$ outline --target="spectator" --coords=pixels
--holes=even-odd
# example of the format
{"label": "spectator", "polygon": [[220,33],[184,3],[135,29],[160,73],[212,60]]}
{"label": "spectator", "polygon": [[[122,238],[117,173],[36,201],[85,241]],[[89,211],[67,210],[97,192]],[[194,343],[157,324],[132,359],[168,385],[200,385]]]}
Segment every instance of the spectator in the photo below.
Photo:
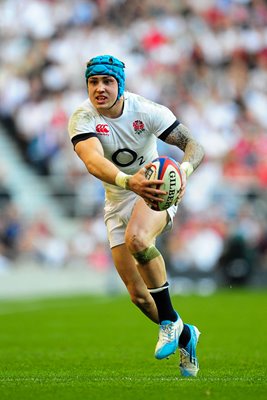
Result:
{"label": "spectator", "polygon": [[[184,220],[175,220],[177,231],[193,223],[197,214],[201,212],[202,221],[207,221],[205,228],[217,244],[212,265],[220,254],[220,242],[228,243],[232,235],[232,221],[240,218],[239,207],[256,208],[251,203],[250,193],[257,193],[256,203],[260,203],[261,218],[255,218],[251,212],[246,218],[261,234],[257,235],[255,244],[261,258],[260,265],[266,266],[265,238],[261,224],[267,214],[266,207],[262,206],[266,198],[267,178],[266,150],[267,146],[267,43],[266,39],[267,5],[265,1],[227,1],[213,0],[205,1],[187,0],[180,2],[164,2],[129,0],[98,1],[78,0],[74,2],[25,0],[22,7],[20,1],[1,1],[0,10],[2,29],[2,40],[0,90],[0,118],[19,145],[27,161],[35,168],[37,173],[49,176],[54,193],[69,216],[77,218],[87,216],[93,219],[103,205],[102,191],[97,181],[90,180],[74,155],[71,147],[66,145],[66,122],[71,112],[86,96],[86,89],[80,72],[88,59],[95,55],[93,48],[98,48],[97,53],[112,53],[120,58],[122,46],[128,73],[127,77],[128,89],[165,104],[177,115],[183,115],[183,121],[205,148],[207,156],[206,163],[187,188],[186,211]],[[172,249],[172,263],[175,269],[190,269],[192,265],[192,250],[183,248],[183,239],[171,236],[167,245]],[[19,227],[9,228],[8,238],[2,222],[0,231],[5,254],[12,241],[12,249],[16,249],[22,228],[20,220]],[[201,223],[195,230],[194,237],[197,243],[202,228]],[[136,75],[144,77],[141,89],[137,87]],[[162,145],[161,153],[176,157]],[[219,233],[213,226],[218,223],[224,227]],[[85,190],[87,194],[85,202],[81,202]]]}

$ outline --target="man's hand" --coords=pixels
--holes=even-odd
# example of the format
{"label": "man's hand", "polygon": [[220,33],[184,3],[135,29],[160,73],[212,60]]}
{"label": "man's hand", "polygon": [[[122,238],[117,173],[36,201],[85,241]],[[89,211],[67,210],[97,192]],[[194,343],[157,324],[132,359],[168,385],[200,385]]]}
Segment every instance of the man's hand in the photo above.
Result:
{"label": "man's hand", "polygon": [[181,187],[176,200],[175,205],[178,205],[182,199],[185,193],[186,187],[187,177],[185,172],[181,167],[180,169],[182,176],[182,182]]}
{"label": "man's hand", "polygon": [[146,171],[149,168],[154,164],[149,163],[130,178],[128,182],[128,186],[130,190],[131,190],[143,198],[148,204],[152,205],[155,203],[164,201],[163,200],[160,195],[165,195],[167,192],[159,188],[165,182],[161,180],[149,180],[145,177]]}

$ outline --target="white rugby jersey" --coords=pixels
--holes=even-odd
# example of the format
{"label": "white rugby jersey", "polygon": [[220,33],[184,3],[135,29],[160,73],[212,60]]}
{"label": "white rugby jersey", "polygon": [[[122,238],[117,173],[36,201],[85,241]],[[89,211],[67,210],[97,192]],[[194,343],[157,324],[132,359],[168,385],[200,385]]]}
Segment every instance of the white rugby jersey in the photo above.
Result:
{"label": "white rugby jersey", "polygon": [[[109,118],[98,113],[91,103],[89,99],[82,103],[71,116],[69,123],[69,134],[73,143],[77,141],[89,138],[92,133],[96,135],[102,144],[105,158],[111,161],[122,171],[128,174],[134,174],[141,168],[158,156],[157,145],[157,138],[164,139],[174,127],[178,125],[179,123],[173,113],[166,107],[148,100],[141,96],[129,92],[125,92],[124,97],[124,107],[122,115],[117,118]],[[119,198],[125,194],[125,190],[119,187],[103,182],[107,198],[112,199]]]}

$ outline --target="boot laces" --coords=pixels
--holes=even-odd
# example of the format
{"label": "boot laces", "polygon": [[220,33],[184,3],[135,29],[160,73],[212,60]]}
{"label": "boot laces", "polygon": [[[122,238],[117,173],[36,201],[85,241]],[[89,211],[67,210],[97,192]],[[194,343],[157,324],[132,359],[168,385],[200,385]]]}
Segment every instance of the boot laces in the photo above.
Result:
{"label": "boot laces", "polygon": [[170,323],[166,325],[162,325],[160,326],[159,339],[162,342],[169,342],[174,340],[175,338],[175,334],[174,323],[170,322],[172,323]]}

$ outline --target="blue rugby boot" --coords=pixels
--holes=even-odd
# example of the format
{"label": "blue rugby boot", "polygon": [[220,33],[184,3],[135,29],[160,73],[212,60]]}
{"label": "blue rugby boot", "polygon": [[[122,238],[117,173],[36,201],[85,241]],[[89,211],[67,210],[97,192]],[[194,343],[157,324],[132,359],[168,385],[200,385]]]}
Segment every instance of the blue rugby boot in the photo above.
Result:
{"label": "blue rugby boot", "polygon": [[156,346],[155,353],[155,357],[160,360],[168,357],[172,354],[174,354],[179,344],[179,337],[183,329],[183,322],[179,315],[177,321],[173,322],[168,320],[162,321],[160,325],[158,341]]}
{"label": "blue rugby boot", "polygon": [[180,354],[180,367],[181,375],[185,377],[196,377],[197,374],[199,370],[199,366],[198,361],[196,354],[196,349],[200,333],[198,329],[194,326],[192,325],[186,324],[190,330],[191,336],[191,337],[187,345],[183,348],[179,348]]}

